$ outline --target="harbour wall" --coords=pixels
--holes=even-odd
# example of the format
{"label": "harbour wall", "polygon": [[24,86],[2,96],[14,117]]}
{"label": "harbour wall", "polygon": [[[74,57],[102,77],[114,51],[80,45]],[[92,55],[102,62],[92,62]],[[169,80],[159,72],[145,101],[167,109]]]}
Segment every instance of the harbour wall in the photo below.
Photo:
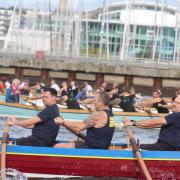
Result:
{"label": "harbour wall", "polygon": [[117,82],[124,85],[127,89],[133,85],[139,90],[148,91],[148,95],[154,89],[160,88],[158,89],[168,90],[172,94],[176,89],[180,88],[180,63],[155,62],[142,60],[136,61],[129,61],[109,60],[105,60],[93,58],[89,59],[85,58],[61,57],[47,56],[39,59],[32,55],[22,54],[16,54],[0,53],[0,76],[5,76],[11,79],[14,78],[25,79],[23,78],[29,79],[34,82],[38,79],[40,79],[46,83],[48,83],[50,78],[54,78],[58,81],[67,80],[88,81],[96,87],[98,87],[103,81],[107,81],[110,84]]}

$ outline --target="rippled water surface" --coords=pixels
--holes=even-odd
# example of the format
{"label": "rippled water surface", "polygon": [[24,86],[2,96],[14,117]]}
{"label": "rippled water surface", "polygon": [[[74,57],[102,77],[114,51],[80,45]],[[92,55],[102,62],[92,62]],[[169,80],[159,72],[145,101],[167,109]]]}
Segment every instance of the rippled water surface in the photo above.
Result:
{"label": "rippled water surface", "polygon": [[[137,138],[135,139],[139,139],[140,143],[152,143],[156,141],[159,133],[159,129],[141,129],[133,127],[132,129],[135,137]],[[31,131],[30,129],[26,129],[18,126],[12,126],[10,130],[10,138],[16,138],[23,137],[31,135]],[[113,143],[126,143],[127,141],[127,133],[125,128],[121,128],[123,129],[116,129],[112,142]],[[75,140],[77,137],[64,128],[62,127],[60,127],[59,133],[57,139],[57,140],[64,141],[68,141]],[[4,123],[6,119],[7,118],[0,118],[0,133],[1,135],[4,128]]]}

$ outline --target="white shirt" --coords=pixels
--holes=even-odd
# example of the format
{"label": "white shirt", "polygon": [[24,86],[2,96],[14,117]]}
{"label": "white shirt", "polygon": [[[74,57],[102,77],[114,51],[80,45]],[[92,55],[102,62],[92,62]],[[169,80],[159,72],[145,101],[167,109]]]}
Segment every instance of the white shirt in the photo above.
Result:
{"label": "white shirt", "polygon": [[86,92],[88,93],[92,93],[93,89],[91,85],[88,84],[85,88]]}
{"label": "white shirt", "polygon": [[60,87],[56,84],[54,84],[49,87],[56,89],[56,91],[60,91]]}
{"label": "white shirt", "polygon": [[7,90],[8,87],[9,89],[11,85],[10,82],[6,81],[5,84]]}

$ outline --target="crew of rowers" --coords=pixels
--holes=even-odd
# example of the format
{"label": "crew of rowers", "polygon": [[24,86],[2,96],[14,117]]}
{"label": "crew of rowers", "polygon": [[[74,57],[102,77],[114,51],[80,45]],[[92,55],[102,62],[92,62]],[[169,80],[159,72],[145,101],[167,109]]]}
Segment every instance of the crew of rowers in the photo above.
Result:
{"label": "crew of rowers", "polygon": [[[113,83],[112,88],[109,90],[107,87],[107,83],[103,82],[99,88],[94,92],[92,86],[87,82],[78,85],[75,81],[71,81],[69,85],[65,80],[62,83],[60,87],[53,78],[50,82],[50,87],[55,89],[58,94],[57,103],[61,104],[70,109],[79,109],[87,107],[92,105],[95,98],[95,94],[98,92],[107,92],[110,97],[110,106],[109,104],[110,109],[115,108],[122,111],[129,112],[144,111],[149,111],[154,110],[159,113],[169,113],[169,109],[171,109],[171,104],[176,96],[180,94],[180,90],[177,90],[175,95],[172,99],[172,101],[167,103],[163,100],[161,90],[155,90],[152,95],[152,99],[144,99],[140,94],[136,94],[134,87],[131,87],[128,93],[127,92],[123,92],[123,88],[117,83]],[[2,78],[0,82],[0,92],[7,94],[5,98],[6,102],[15,103],[19,103],[20,99],[20,95],[24,95],[25,98],[30,102],[35,102],[37,106],[43,106],[42,99],[42,94],[44,92],[45,86],[41,81],[37,81],[37,82],[34,86],[30,86],[29,80],[25,80],[21,81],[17,79],[14,79],[11,84],[6,78]],[[38,99],[41,99],[40,101],[34,101]]]}
{"label": "crew of rowers", "polygon": [[[149,100],[139,101],[139,96],[135,93],[135,89],[132,87],[129,93],[123,93],[117,82],[113,84],[112,90],[108,91],[106,82],[103,82],[94,94],[92,87],[86,82],[81,85],[83,86],[77,86],[75,82],[72,80],[69,87],[66,82],[62,82],[62,87],[60,88],[54,79],[51,80],[50,87],[46,87],[41,82],[37,82],[35,86],[29,87],[29,81],[25,80],[21,82],[17,79],[14,79],[11,83],[4,79],[0,82],[1,92],[6,94],[6,101],[12,103],[19,102],[20,94],[31,96],[35,93],[35,97],[30,97],[27,99],[36,99],[41,98],[45,108],[35,116],[31,118],[19,121],[14,117],[9,117],[6,123],[11,126],[18,125],[25,128],[32,127],[32,135],[27,137],[23,137],[16,140],[17,145],[54,147],[61,148],[80,148],[103,149],[108,149],[114,133],[115,127],[115,122],[111,108],[114,106],[119,106],[125,111],[134,112],[137,108],[148,107],[155,107],[159,113],[167,113],[168,115],[154,119],[133,121],[126,116],[123,121],[125,126],[134,126],[138,128],[161,128],[157,142],[153,144],[141,144],[139,148],[149,150],[179,150],[180,146],[180,91],[178,90],[172,99],[172,103],[168,104],[163,100],[161,91],[157,90],[153,92],[153,98]],[[88,118],[83,121],[66,121],[59,113],[59,109],[57,105],[57,100],[62,103],[62,102],[67,104],[68,108],[73,108],[77,109],[80,108],[80,102],[94,105],[94,109],[91,109],[91,113]],[[84,136],[83,141],[77,141],[69,143],[58,143],[56,140],[60,126],[63,126],[78,136],[82,131],[86,130],[86,136]],[[172,113],[168,114],[170,108]]]}
{"label": "crew of rowers", "polygon": [[[57,92],[55,88],[45,88],[43,93],[42,100],[45,106],[45,108],[35,116],[28,119],[19,120],[14,117],[8,117],[6,124],[11,126],[16,125],[26,128],[32,127],[32,134],[27,137],[18,138],[15,143],[16,145],[33,146],[53,147],[60,148],[73,148],[104,149],[108,149],[111,144],[112,138],[114,134],[115,128],[115,120],[112,112],[109,108],[110,102],[110,97],[109,93],[103,90],[99,90],[95,95],[94,102],[94,111],[91,112],[87,119],[80,121],[73,121],[65,120],[59,113],[59,109],[56,103],[57,101]],[[179,150],[180,146],[180,95],[177,95],[171,105],[172,113],[165,116],[154,119],[141,120],[135,121],[136,120],[131,120],[126,116],[123,121],[124,125],[122,126],[134,126],[138,128],[161,128],[157,142],[153,144],[140,144],[140,149],[151,150],[167,150],[172,151]],[[63,126],[71,132],[72,132],[83,139],[83,141],[76,141],[65,143],[57,142],[56,139],[61,125]],[[86,135],[82,137],[81,132],[86,130]]]}

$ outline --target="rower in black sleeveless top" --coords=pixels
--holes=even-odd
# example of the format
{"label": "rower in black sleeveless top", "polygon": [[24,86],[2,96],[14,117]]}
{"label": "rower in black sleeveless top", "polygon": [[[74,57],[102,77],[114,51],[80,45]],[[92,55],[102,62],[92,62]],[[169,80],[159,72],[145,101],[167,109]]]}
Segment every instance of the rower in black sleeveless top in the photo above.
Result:
{"label": "rower in black sleeveless top", "polygon": [[79,148],[90,148],[103,149],[107,149],[111,142],[113,135],[115,127],[114,119],[110,109],[109,111],[109,100],[110,98],[107,92],[100,92],[96,94],[94,106],[95,104],[95,109],[96,111],[91,113],[87,120],[77,122],[71,121],[66,121],[62,118],[58,116],[55,120],[56,123],[68,128],[78,134],[83,130],[87,130],[86,137],[84,142],[71,143],[63,144],[59,143],[55,145],[55,147],[59,147],[72,148],[72,147]]}

